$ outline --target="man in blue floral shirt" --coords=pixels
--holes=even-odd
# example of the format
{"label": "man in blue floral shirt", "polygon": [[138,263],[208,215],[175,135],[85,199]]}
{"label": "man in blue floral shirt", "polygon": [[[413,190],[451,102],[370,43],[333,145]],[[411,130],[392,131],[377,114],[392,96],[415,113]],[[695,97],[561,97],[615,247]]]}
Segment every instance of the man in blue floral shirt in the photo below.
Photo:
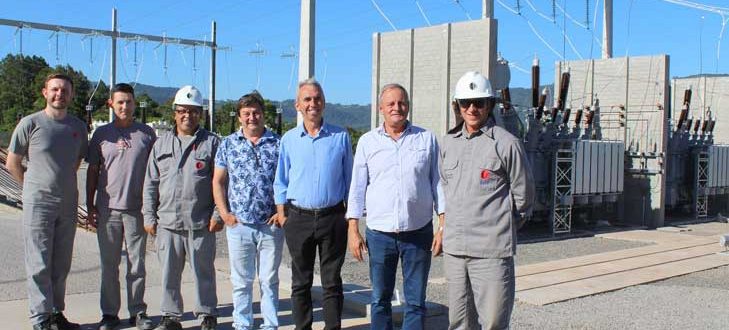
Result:
{"label": "man in blue floral shirt", "polygon": [[278,307],[278,270],[281,260],[283,237],[282,229],[278,228],[273,193],[273,185],[279,150],[279,137],[265,127],[263,118],[264,100],[257,90],[240,98],[238,102],[238,119],[242,128],[225,138],[221,143],[216,154],[213,187],[215,202],[221,216],[227,227],[227,237],[233,289],[232,293],[234,306],[233,317],[235,330],[252,329],[253,325],[252,300],[252,287],[256,274],[257,264],[261,295],[261,311],[264,321],[262,329],[276,329],[279,325],[277,317]]}

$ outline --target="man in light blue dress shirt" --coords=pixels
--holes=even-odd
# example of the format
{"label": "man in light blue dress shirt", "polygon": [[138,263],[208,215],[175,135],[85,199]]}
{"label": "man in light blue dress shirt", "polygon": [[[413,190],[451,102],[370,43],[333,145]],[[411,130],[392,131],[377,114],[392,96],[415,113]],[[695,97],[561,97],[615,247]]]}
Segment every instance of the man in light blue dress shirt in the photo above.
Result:
{"label": "man in light blue dress shirt", "polygon": [[[404,279],[405,307],[402,329],[423,329],[426,315],[425,299],[427,282],[431,261],[431,249],[434,254],[440,254],[442,235],[442,226],[434,233],[432,221],[434,210],[438,215],[441,223],[444,210],[444,196],[439,182],[438,161],[439,150],[435,137],[432,133],[409,123],[407,117],[409,110],[408,92],[400,84],[390,84],[383,87],[379,100],[379,108],[384,120],[383,125],[368,132],[361,137],[356,150],[346,216],[349,220],[349,246],[354,258],[362,262],[364,253],[368,253],[372,293],[371,309],[372,313],[371,329],[393,329],[391,303],[396,277],[398,259],[402,260],[402,271]],[[366,216],[367,227],[365,244],[358,230],[358,220]]]}
{"label": "man in light blue dress shirt", "polygon": [[292,260],[292,315],[297,329],[311,329],[313,319],[311,293],[315,258],[318,248],[323,294],[323,304],[325,329],[341,329],[341,315],[343,303],[343,291],[340,273],[346,252],[347,239],[344,202],[347,198],[352,168],[352,149],[349,135],[344,129],[324,122],[322,117],[325,103],[324,93],[319,83],[310,79],[299,83],[295,105],[303,117],[303,123],[286,133],[282,138],[274,185],[274,197],[278,214],[278,222],[284,229],[286,241]]}

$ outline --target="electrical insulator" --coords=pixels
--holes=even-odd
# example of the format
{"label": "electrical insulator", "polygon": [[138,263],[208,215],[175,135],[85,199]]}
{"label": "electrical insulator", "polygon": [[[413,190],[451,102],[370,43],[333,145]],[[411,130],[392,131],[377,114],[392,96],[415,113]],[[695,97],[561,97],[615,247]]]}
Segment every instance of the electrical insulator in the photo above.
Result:
{"label": "electrical insulator", "polygon": [[619,112],[618,114],[620,127],[625,127],[626,125],[627,119],[625,106],[621,105],[619,107]]}

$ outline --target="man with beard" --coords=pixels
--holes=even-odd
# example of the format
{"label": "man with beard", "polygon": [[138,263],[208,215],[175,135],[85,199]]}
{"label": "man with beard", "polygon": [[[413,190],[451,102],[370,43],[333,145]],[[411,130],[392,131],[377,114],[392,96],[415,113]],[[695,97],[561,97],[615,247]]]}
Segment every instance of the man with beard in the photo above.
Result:
{"label": "man with beard", "polygon": [[[72,79],[66,75],[54,73],[46,78],[42,92],[47,104],[43,110],[22,118],[12,135],[6,166],[17,182],[23,186],[23,228],[25,251],[25,265],[28,278],[28,290],[30,309],[30,319],[34,330],[48,330],[52,328],[62,330],[79,329],[79,325],[68,321],[62,313],[65,308],[65,295],[66,281],[71,265],[77,218],[78,194],[76,172],[87,151],[87,131],[85,123],[67,112],[74,94]],[[27,168],[22,165],[23,157],[27,158]]]}

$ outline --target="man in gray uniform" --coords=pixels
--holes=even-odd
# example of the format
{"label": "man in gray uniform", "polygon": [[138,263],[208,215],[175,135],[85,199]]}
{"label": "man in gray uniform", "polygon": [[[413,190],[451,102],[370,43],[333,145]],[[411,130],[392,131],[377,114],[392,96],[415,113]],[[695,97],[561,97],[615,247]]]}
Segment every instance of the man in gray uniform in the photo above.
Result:
{"label": "man in gray uniform", "polygon": [[508,329],[515,296],[514,257],[516,250],[516,232],[530,213],[534,198],[534,186],[530,168],[521,141],[497,125],[490,114],[495,104],[494,95],[489,81],[478,72],[468,72],[456,83],[454,107],[462,118],[461,122],[442,139],[440,172],[442,185],[446,195],[445,224],[443,238],[444,262],[448,291],[450,329],[477,329],[479,322],[482,329]]}
{"label": "man in gray uniform", "polygon": [[87,179],[86,188],[89,219],[97,228],[101,265],[101,274],[100,304],[102,315],[102,319],[99,325],[99,330],[112,330],[121,324],[118,315],[120,307],[119,267],[123,244],[127,249],[126,260],[127,264],[126,285],[130,324],[135,324],[140,329],[146,330],[154,328],[152,322],[146,314],[147,305],[144,301],[145,283],[145,255],[147,235],[144,230],[141,210],[142,202],[142,189],[148,157],[156,136],[152,127],[134,121],[135,100],[133,86],[122,83],[112,87],[108,103],[113,109],[115,116],[114,121],[95,130],[89,145]]}
{"label": "man in gray uniform", "polygon": [[213,218],[214,204],[212,189],[212,180],[215,154],[219,144],[219,137],[198,126],[202,111],[203,98],[199,90],[192,86],[184,86],[177,93],[174,100],[175,126],[172,131],[160,136],[154,146],[149,158],[144,186],[143,210],[145,231],[156,236],[157,253],[162,266],[162,287],[161,312],[163,317],[157,330],[181,329],[180,319],[183,313],[183,305],[180,288],[185,259],[189,260],[196,284],[197,304],[193,312],[202,319],[201,330],[215,329],[217,312],[216,282],[213,262],[215,257],[215,232],[223,230],[223,222],[217,215]]}
{"label": "man in gray uniform", "polygon": [[[72,103],[73,85],[71,78],[62,74],[51,74],[46,78],[42,93],[47,103],[43,110],[22,118],[12,135],[6,166],[8,170],[23,187],[23,228],[25,251],[25,265],[28,278],[28,290],[30,309],[30,320],[34,329],[79,329],[79,325],[68,321],[62,313],[65,308],[64,296],[67,276],[70,270],[77,218],[78,193],[76,172],[87,151],[87,132],[85,123],[67,112],[67,107]],[[27,169],[22,164],[23,157],[27,157]]]}

